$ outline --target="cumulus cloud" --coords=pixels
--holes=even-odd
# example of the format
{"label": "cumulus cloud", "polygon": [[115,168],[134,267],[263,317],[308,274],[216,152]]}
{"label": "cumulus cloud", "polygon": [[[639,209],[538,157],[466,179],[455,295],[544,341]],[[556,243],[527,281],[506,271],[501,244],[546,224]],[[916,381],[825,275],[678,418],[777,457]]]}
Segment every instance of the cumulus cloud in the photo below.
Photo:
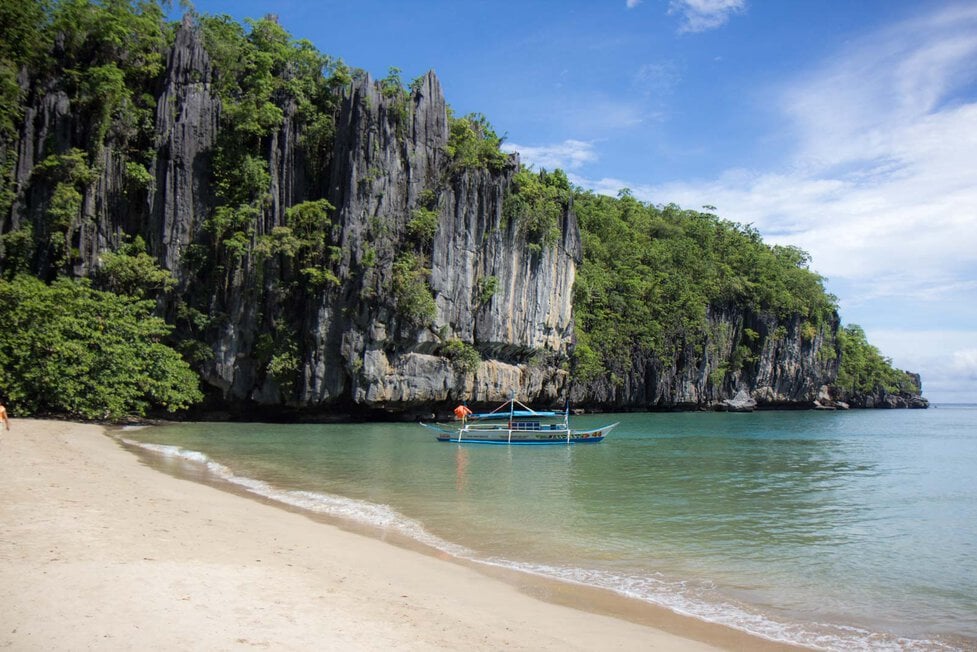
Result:
{"label": "cumulus cloud", "polygon": [[513,143],[506,143],[502,148],[508,152],[519,152],[523,164],[551,170],[558,168],[566,170],[575,170],[587,163],[597,161],[597,156],[592,142],[569,139],[561,143],[553,145],[535,146],[525,146]]}
{"label": "cumulus cloud", "polygon": [[717,28],[725,24],[732,14],[744,11],[746,7],[746,0],[670,0],[668,14],[680,16],[684,19],[679,31],[693,33],[702,32]]}

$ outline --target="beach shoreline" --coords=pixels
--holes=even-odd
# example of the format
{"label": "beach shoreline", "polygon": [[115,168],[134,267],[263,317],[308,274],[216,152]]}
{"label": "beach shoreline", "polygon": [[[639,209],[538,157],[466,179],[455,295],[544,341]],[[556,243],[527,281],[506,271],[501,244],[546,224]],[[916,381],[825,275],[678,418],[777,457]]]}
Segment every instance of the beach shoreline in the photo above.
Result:
{"label": "beach shoreline", "polygon": [[0,647],[19,649],[236,649],[256,646],[277,649],[555,649],[772,650],[798,649],[604,591],[459,560],[402,537],[355,526],[262,499],[241,489],[186,479],[152,468],[100,426],[57,421],[16,420],[11,431],[0,434],[0,523]]}

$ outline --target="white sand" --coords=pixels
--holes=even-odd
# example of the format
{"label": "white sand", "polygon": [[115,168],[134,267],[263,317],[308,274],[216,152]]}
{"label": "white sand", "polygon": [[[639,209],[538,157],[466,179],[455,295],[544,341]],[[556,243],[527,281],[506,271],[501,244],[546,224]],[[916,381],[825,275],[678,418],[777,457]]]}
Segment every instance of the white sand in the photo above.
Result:
{"label": "white sand", "polygon": [[304,515],[208,486],[172,477],[147,467],[97,426],[63,422],[14,419],[12,431],[0,433],[0,649],[27,650],[216,650],[258,648],[281,650],[657,650],[776,649],[774,644],[657,610],[651,618],[641,606],[624,607],[620,619],[541,600],[509,583],[458,563],[413,551],[316,521]]}

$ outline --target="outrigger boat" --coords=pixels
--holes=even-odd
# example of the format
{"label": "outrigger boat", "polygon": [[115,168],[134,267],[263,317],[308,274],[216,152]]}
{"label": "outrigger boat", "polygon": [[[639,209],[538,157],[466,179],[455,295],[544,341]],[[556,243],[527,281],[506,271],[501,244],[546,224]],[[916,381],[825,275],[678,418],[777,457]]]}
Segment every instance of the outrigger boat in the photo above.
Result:
{"label": "outrigger boat", "polygon": [[437,432],[437,440],[444,442],[515,445],[565,444],[598,443],[603,440],[618,423],[587,430],[571,428],[569,422],[569,407],[563,412],[532,410],[513,398],[491,412],[485,413],[473,413],[462,405],[454,411],[461,421],[459,425],[420,423],[425,427]]}

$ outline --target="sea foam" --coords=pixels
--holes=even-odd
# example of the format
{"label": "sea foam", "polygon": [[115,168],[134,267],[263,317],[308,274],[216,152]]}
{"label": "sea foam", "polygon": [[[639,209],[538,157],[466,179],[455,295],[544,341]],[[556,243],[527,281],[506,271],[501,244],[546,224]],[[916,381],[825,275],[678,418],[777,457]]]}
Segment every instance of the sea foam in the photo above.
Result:
{"label": "sea foam", "polygon": [[216,479],[232,484],[258,496],[304,510],[395,533],[457,557],[470,558],[474,556],[473,551],[440,538],[426,530],[420,523],[401,514],[388,505],[369,502],[326,493],[297,490],[279,489],[264,481],[236,474],[228,467],[213,460],[204,453],[173,446],[136,441],[123,438],[122,442],[127,445],[145,450],[162,458],[186,462],[205,470]]}

